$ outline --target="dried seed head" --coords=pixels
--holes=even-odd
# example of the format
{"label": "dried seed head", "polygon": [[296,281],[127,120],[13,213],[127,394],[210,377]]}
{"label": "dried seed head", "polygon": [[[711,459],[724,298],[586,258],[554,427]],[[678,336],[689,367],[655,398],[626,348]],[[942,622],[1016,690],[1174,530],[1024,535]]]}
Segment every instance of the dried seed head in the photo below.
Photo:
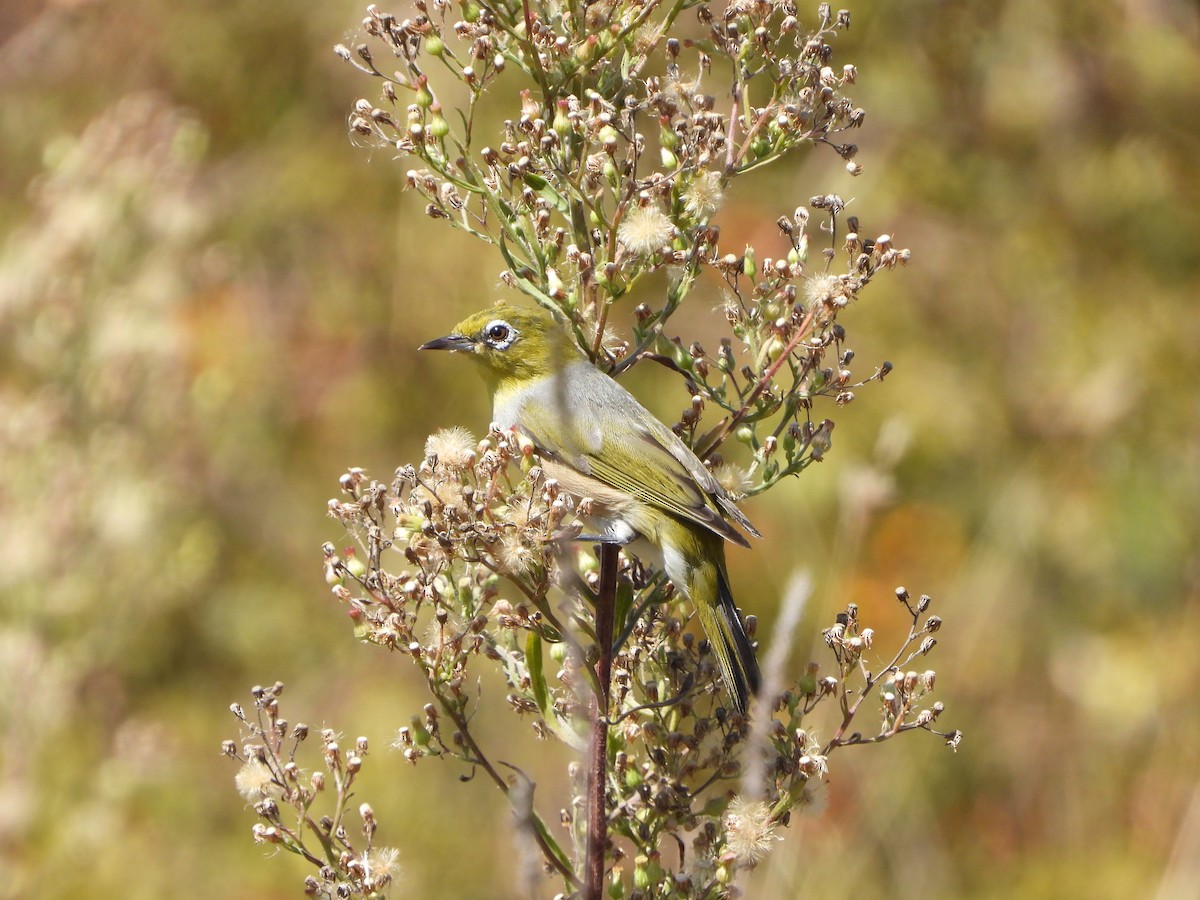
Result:
{"label": "dried seed head", "polygon": [[468,468],[476,462],[477,441],[469,431],[459,426],[438,431],[428,437],[425,446],[425,456],[433,459],[453,470],[460,470]]}
{"label": "dried seed head", "polygon": [[271,795],[277,795],[280,789],[274,782],[273,775],[268,765],[261,760],[252,758],[246,761],[239,770],[235,777],[235,786],[239,793],[248,801],[258,801]]}
{"label": "dried seed head", "polygon": [[739,796],[728,807],[724,819],[728,849],[743,863],[757,862],[769,852],[774,842],[782,838],[776,834],[776,823],[771,817],[771,808],[766,802],[749,800]]}
{"label": "dried seed head", "polygon": [[648,255],[660,249],[670,241],[674,227],[671,221],[655,203],[629,210],[618,228],[618,240],[629,250],[640,255]]}

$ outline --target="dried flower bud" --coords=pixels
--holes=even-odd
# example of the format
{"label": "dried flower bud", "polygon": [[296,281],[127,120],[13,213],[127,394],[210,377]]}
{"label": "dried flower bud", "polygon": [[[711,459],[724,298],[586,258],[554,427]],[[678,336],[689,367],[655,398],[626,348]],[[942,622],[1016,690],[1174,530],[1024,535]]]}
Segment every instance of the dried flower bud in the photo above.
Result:
{"label": "dried flower bud", "polygon": [[256,843],[281,843],[282,837],[277,829],[273,826],[266,826],[260,823],[256,823],[252,829],[253,836]]}

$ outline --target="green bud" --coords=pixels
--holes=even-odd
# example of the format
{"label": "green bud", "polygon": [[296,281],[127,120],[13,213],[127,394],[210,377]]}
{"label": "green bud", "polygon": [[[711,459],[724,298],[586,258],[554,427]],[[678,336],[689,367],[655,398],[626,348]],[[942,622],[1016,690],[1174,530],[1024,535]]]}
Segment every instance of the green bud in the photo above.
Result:
{"label": "green bud", "polygon": [[565,104],[560,104],[556,110],[552,123],[552,128],[560,137],[564,137],[570,133],[571,129],[571,123],[564,109]]}
{"label": "green bud", "polygon": [[633,881],[635,888],[641,891],[647,890],[651,884],[651,879],[644,863],[637,863],[634,870]]}
{"label": "green bud", "polygon": [[611,183],[615,183],[617,178],[617,169],[611,158],[605,160],[602,170],[603,174],[607,181]]}
{"label": "green bud", "polygon": [[754,247],[747,245],[745,249],[744,261],[743,266],[743,270],[749,279],[755,280],[757,272]]}
{"label": "green bud", "polygon": [[481,12],[481,8],[477,3],[471,2],[462,3],[463,18],[468,22],[473,23],[477,21]]}
{"label": "green bud", "polygon": [[552,643],[549,650],[551,658],[558,663],[564,662],[569,657],[569,645],[565,642],[561,641]]}
{"label": "green bud", "polygon": [[417,746],[424,747],[428,746],[432,737],[419,718],[413,716],[410,720],[410,731],[414,742]]}
{"label": "green bud", "polygon": [[676,150],[678,143],[678,136],[673,129],[663,125],[660,129],[660,146],[668,150]]}
{"label": "green bud", "polygon": [[815,694],[817,687],[817,683],[816,676],[819,669],[818,665],[814,663],[809,663],[805,673],[797,682],[797,689],[803,694],[809,696]]}
{"label": "green bud", "polygon": [[356,555],[348,554],[344,561],[345,568],[353,575],[357,577],[361,577],[367,573],[366,565]]}
{"label": "green bud", "polygon": [[771,143],[767,138],[759,136],[752,141],[751,149],[756,159],[760,159],[766,156],[771,151]]}
{"label": "green bud", "polygon": [[422,108],[429,108],[433,103],[433,97],[431,93],[424,82],[421,82],[416,92],[414,101],[416,105]]}
{"label": "green bud", "polygon": [[432,34],[426,39],[425,46],[426,51],[429,55],[441,58],[445,50],[444,42],[440,35]]}
{"label": "green bud", "polygon": [[744,444],[750,445],[754,439],[754,433],[752,428],[747,425],[741,425],[734,432],[735,439]]}
{"label": "green bud", "polygon": [[445,138],[450,130],[448,123],[442,115],[435,115],[429,125],[428,130],[435,138],[440,139]]}
{"label": "green bud", "polygon": [[675,363],[682,369],[689,370],[694,366],[694,359],[688,351],[681,347],[674,345],[673,358]]}
{"label": "green bud", "polygon": [[766,352],[769,359],[773,362],[779,359],[783,354],[786,349],[786,343],[777,336],[771,338],[766,347]]}
{"label": "green bud", "polygon": [[664,147],[660,151],[660,158],[662,165],[665,170],[674,170],[678,165],[677,157],[672,151]]}
{"label": "green bud", "polygon": [[635,887],[644,891],[660,881],[663,876],[663,870],[658,861],[645,855],[639,854],[635,859],[634,877],[633,879]]}

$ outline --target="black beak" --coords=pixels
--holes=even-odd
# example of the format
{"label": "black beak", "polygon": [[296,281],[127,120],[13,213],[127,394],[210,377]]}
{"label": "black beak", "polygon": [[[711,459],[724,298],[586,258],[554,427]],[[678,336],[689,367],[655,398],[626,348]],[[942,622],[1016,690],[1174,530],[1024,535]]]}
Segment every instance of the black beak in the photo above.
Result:
{"label": "black beak", "polygon": [[474,351],[474,341],[468,337],[457,334],[452,334],[429,341],[417,349],[425,350]]}

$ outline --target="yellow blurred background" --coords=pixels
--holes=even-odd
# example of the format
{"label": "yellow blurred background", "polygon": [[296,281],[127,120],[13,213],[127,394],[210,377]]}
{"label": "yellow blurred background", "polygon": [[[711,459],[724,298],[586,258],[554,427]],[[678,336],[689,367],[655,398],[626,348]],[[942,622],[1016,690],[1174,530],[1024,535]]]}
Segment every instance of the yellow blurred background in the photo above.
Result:
{"label": "yellow blurred background", "polygon": [[[346,113],[379,87],[333,56],[333,43],[357,41],[358,1],[3,0],[0,20],[0,897],[299,897],[305,866],[291,857],[266,859],[218,744],[239,734],[227,707],[257,682],[285,681],[284,716],[372,738],[362,787],[405,871],[397,897],[518,897],[515,831],[495,789],[435,760],[413,769],[385,745],[424,700],[405,660],[357,643],[322,578],[320,544],[347,540],[323,511],[347,465],[381,476],[419,457],[426,433],[447,425],[487,428],[484,390],[460,363],[417,355],[414,348],[497,295],[498,259],[422,214],[422,202],[399,191],[406,163],[347,139]],[[833,756],[829,806],[822,817],[799,821],[746,887],[750,897],[1198,897],[1200,889],[1200,568],[1196,551],[1200,529],[1200,14],[1189,0],[1000,0],[988,2],[852,3],[853,28],[837,42],[835,61],[859,66],[853,97],[869,111],[859,142],[865,175],[851,180],[833,153],[814,153],[738,181],[718,219],[728,248],[782,252],[774,220],[817,193],[842,193],[867,234],[890,233],[915,255],[910,268],[880,277],[844,319],[861,375],[886,358],[897,370],[841,412],[829,460],[746,508],[767,538],[730,559],[738,594],[768,644],[782,589],[797,565],[811,569],[817,585],[792,661],[796,676],[837,608],[857,601],[883,655],[902,635],[894,587],[931,594],[946,623],[932,658],[947,723],[967,732],[957,755],[922,734]],[[532,773],[546,818],[556,821],[567,758],[504,712],[480,725],[497,754]],[[633,384],[662,411],[673,416],[686,402],[678,383],[645,372]],[[698,330],[719,293],[706,283],[688,315]]]}

